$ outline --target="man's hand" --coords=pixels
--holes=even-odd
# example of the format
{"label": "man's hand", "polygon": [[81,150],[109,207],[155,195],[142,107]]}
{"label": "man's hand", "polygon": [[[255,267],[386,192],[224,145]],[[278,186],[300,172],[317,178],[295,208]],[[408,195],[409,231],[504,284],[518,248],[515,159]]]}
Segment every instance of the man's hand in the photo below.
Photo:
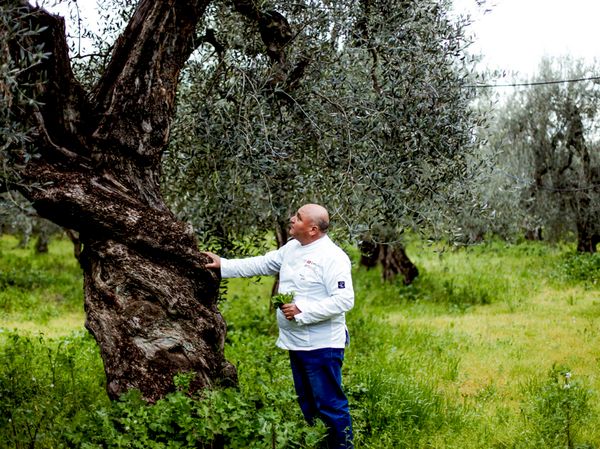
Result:
{"label": "man's hand", "polygon": [[286,303],[288,304],[283,304],[280,308],[286,318],[286,319],[291,320],[293,319],[295,315],[296,315],[302,312],[301,311],[296,305],[291,303]]}
{"label": "man's hand", "polygon": [[221,258],[217,255],[213,253],[206,251],[207,252],[202,252],[202,254],[206,255],[212,259],[212,262],[207,263],[204,267],[209,268],[220,269],[221,265]]}

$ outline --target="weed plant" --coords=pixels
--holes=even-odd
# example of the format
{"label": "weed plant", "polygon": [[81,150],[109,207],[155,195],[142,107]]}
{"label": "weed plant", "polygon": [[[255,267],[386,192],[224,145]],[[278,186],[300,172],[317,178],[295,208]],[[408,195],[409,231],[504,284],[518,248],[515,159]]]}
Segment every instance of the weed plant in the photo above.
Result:
{"label": "weed plant", "polygon": [[106,407],[108,403],[104,387],[103,371],[96,344],[86,332],[76,332],[60,339],[46,339],[41,336],[34,337],[22,336],[14,332],[1,331],[0,336],[0,409],[0,447],[13,448],[49,448],[63,446],[65,432],[80,422],[85,422],[102,407]]}
{"label": "weed plant", "polygon": [[590,405],[592,398],[592,392],[580,380],[572,379],[571,370],[567,367],[554,366],[549,371],[546,378],[532,378],[524,387],[526,398],[522,412],[525,419],[525,429],[519,442],[521,446],[535,448],[539,447],[557,449],[593,448],[593,444],[583,441],[582,430],[593,425],[594,421]]}
{"label": "weed plant", "polygon": [[600,287],[600,253],[579,253],[570,251],[564,254],[561,258],[557,268],[557,277],[564,278],[567,282],[576,283],[581,282],[591,288],[596,287]]}

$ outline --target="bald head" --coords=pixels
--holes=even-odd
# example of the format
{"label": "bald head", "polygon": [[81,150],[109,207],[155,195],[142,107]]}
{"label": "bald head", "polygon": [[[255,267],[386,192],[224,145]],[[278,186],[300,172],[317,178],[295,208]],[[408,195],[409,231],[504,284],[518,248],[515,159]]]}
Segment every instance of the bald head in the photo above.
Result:
{"label": "bald head", "polygon": [[290,224],[289,235],[295,238],[303,245],[311,243],[323,237],[329,226],[329,214],[325,208],[316,204],[306,204],[299,208],[296,214],[290,218]]}
{"label": "bald head", "polygon": [[300,208],[298,212],[305,215],[310,222],[318,227],[319,231],[323,233],[327,232],[329,225],[329,215],[327,210],[323,206],[316,204],[306,204]]}

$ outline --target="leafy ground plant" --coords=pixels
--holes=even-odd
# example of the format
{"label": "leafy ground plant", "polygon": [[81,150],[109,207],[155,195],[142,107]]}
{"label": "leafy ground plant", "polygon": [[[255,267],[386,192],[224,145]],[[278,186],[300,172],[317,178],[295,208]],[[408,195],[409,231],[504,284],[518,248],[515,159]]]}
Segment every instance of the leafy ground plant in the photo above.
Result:
{"label": "leafy ground plant", "polygon": [[600,278],[600,253],[584,253],[568,252],[562,258],[557,271],[567,280],[573,282],[583,282],[587,285],[592,286],[598,286]]}
{"label": "leafy ground plant", "polygon": [[41,336],[35,337],[22,336],[14,332],[0,330],[0,422],[0,447],[14,448],[27,447],[47,447],[60,446],[65,430],[77,422],[85,421],[94,414],[99,406],[104,406],[108,403],[103,383],[102,367],[96,344],[86,332],[75,332],[70,335],[55,339],[46,339]]}

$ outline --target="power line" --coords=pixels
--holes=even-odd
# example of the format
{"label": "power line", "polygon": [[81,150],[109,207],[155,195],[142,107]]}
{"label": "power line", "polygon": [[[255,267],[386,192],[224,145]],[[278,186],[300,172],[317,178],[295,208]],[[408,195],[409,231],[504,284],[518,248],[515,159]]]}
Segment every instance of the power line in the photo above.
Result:
{"label": "power line", "polygon": [[543,85],[547,85],[569,83],[581,82],[586,81],[595,81],[600,80],[600,76],[593,77],[559,80],[542,81],[532,82],[517,83],[503,84],[481,84],[469,85],[463,86],[466,88],[488,88],[511,87],[525,87]]}

